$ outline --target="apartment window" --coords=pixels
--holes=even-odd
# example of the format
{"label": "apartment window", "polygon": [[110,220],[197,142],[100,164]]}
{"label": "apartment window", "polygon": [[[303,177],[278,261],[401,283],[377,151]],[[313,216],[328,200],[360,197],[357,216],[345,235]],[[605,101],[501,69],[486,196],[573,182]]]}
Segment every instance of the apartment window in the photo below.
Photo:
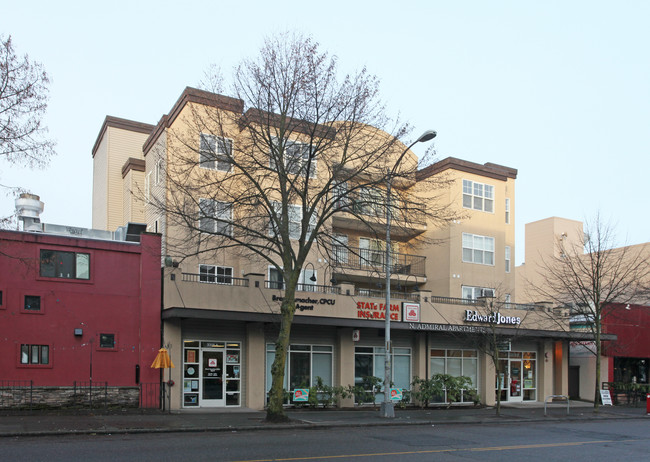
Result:
{"label": "apartment window", "polygon": [[144,187],[145,200],[148,204],[150,202],[151,192],[151,181],[152,171],[151,171],[146,174],[145,178]]}
{"label": "apartment window", "polygon": [[0,290],[0,309],[3,305],[3,292],[4,291]]}
{"label": "apartment window", "polygon": [[[284,147],[284,164],[286,173],[306,176],[306,172],[309,164],[309,177],[315,177],[316,173],[316,159],[314,153],[312,153],[312,147],[308,144],[290,140],[286,140]],[[276,161],[278,154],[272,152],[270,159],[270,167],[276,170]],[[280,147],[280,139],[273,138],[274,145],[278,150]]]}
{"label": "apartment window", "polygon": [[155,169],[155,185],[159,185],[160,184],[162,180],[163,168],[163,161],[160,157],[156,162]]}
{"label": "apartment window", "polygon": [[462,261],[470,263],[489,265],[494,265],[494,238],[485,236],[475,235],[467,233],[462,233]]}
{"label": "apartment window", "polygon": [[510,224],[510,198],[506,198],[505,201],[505,222],[506,224]]}
{"label": "apartment window", "polygon": [[206,134],[200,134],[200,167],[228,172],[231,170],[232,148],[232,140],[227,138]]}
{"label": "apartment window", "polygon": [[301,271],[299,278],[298,290],[302,291],[313,292],[315,291],[315,287],[317,284],[317,271],[314,269],[306,268]]}
{"label": "apartment window", "polygon": [[89,280],[90,276],[90,254],[49,250],[40,250],[40,277],[46,277]]}
{"label": "apartment window", "polygon": [[385,197],[385,193],[378,189],[374,188],[360,188],[357,198],[354,204],[355,210],[357,213],[370,216],[385,216],[386,214],[384,210]]}
{"label": "apartment window", "polygon": [[213,265],[207,265],[201,264],[199,267],[199,278],[200,282],[208,283],[227,284],[232,285],[233,269],[232,267],[219,266]]}
{"label": "apartment window", "polygon": [[30,295],[25,295],[24,300],[24,310],[31,311],[41,311],[41,298],[40,296]]}
{"label": "apartment window", "polygon": [[49,364],[49,345],[41,345],[21,344],[21,355],[20,360],[21,364],[45,365]]}
{"label": "apartment window", "polygon": [[348,196],[348,186],[347,182],[339,182],[334,184],[332,190],[334,206],[335,210],[344,210],[348,208],[350,204]]}
{"label": "apartment window", "polygon": [[[299,239],[301,235],[303,215],[301,205],[289,204],[287,206],[288,210],[289,230],[289,237],[292,239]],[[274,201],[272,204],[278,220],[281,220],[282,204]],[[309,227],[307,231],[308,235],[313,232],[316,222],[316,218],[313,214],[310,220]],[[273,235],[277,234],[276,222],[272,219],[269,226],[269,235]]]}
{"label": "apartment window", "polygon": [[[375,239],[363,238],[359,238],[359,251],[360,263],[365,266],[379,266],[384,265],[384,261],[386,250],[386,245],[385,241]],[[395,251],[394,246],[391,250]]]}
{"label": "apartment window", "polygon": [[283,273],[274,267],[269,267],[269,288],[274,289],[280,289],[280,290],[284,289],[284,282]]}
{"label": "apartment window", "polygon": [[212,233],[224,235],[232,235],[232,203],[217,201],[210,199],[200,199],[199,206],[199,211],[200,219],[199,227],[202,232]]}
{"label": "apartment window", "polygon": [[348,236],[341,234],[335,234],[333,237],[333,248],[334,262],[337,264],[344,264],[348,263]]}
{"label": "apartment window", "polygon": [[115,348],[115,334],[101,333],[99,335],[99,347],[102,348],[111,349]]}
{"label": "apartment window", "polygon": [[[286,369],[284,388],[291,393],[297,388],[308,388],[316,385],[317,381],[317,377],[320,377],[325,385],[332,385],[333,371],[333,347],[329,345],[310,345],[290,344],[287,354]],[[266,347],[266,388],[267,392],[270,390],[272,381],[271,367],[275,358],[275,344],[269,343]]]}
{"label": "apartment window", "polygon": [[474,182],[470,180],[463,180],[463,207],[492,213],[494,212],[494,186],[486,184]]}
{"label": "apartment window", "polygon": [[506,246],[505,249],[505,269],[506,273],[510,273],[511,263],[511,250],[510,246]]}
{"label": "apartment window", "polygon": [[494,297],[495,293],[494,288],[489,288],[474,286],[462,286],[462,298],[469,300],[475,300],[481,297]]}

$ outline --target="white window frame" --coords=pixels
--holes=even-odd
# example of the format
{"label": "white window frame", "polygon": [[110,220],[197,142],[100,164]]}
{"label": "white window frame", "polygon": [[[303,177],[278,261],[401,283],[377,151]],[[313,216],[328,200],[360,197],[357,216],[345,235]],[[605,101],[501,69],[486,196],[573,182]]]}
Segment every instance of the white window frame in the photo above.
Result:
{"label": "white window frame", "polygon": [[510,198],[506,198],[505,201],[505,222],[506,224],[510,224]]}
{"label": "white window frame", "polygon": [[494,186],[488,184],[475,182],[471,180],[463,179],[463,208],[487,212],[488,213],[494,213]]}
{"label": "white window frame", "polygon": [[[302,228],[302,209],[301,205],[295,204],[288,204],[289,234],[290,239],[299,239]],[[316,225],[316,217],[312,215],[306,237],[309,237]],[[277,215],[281,214],[282,203],[274,201],[271,203]],[[269,235],[273,236],[275,233],[275,222],[270,219],[269,228]]]}
{"label": "white window frame", "polygon": [[232,158],[233,140],[225,137],[209,134],[201,133],[199,142],[200,146],[199,151],[200,160],[199,165],[203,168],[226,172],[230,172],[232,168]]}
{"label": "white window frame", "polygon": [[160,184],[162,180],[163,160],[162,158],[158,158],[155,165],[155,185],[159,185]]}
{"label": "white window frame", "polygon": [[216,201],[212,199],[207,199],[201,198],[199,201],[199,228],[201,232],[232,236],[232,231],[233,204],[228,202]]}
{"label": "white window frame", "polygon": [[511,269],[511,247],[509,246],[505,246],[505,271],[506,273],[510,273]]}
{"label": "white window frame", "polygon": [[150,171],[145,175],[144,188],[145,202],[148,203],[150,202],[151,192],[151,181],[152,171]]}
{"label": "white window frame", "polygon": [[496,289],[477,286],[469,286],[463,285],[461,289],[462,291],[462,298],[468,300],[477,300],[478,298],[490,293],[494,295]]}
{"label": "white window frame", "polygon": [[462,233],[462,261],[466,263],[480,264],[490,266],[494,266],[495,238],[487,236],[476,235],[468,233]]}
{"label": "white window frame", "polygon": [[[286,173],[299,175],[304,177],[307,164],[309,163],[311,149],[310,144],[292,140],[286,140],[284,146],[284,164]],[[311,160],[309,175],[310,179],[316,177],[317,165],[316,155],[314,155]],[[271,169],[276,170],[275,159],[271,153],[269,165]],[[273,137],[272,141],[276,147],[280,142],[279,138]]]}
{"label": "white window frame", "polygon": [[233,285],[233,267],[205,264],[199,264],[199,282],[204,283],[208,283],[228,285]]}

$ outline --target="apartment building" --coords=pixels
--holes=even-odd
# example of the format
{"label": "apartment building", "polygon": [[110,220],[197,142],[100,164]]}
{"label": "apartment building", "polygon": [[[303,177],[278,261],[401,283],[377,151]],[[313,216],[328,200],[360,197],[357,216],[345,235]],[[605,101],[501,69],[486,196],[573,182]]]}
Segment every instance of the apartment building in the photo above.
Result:
{"label": "apartment building", "polygon": [[[516,268],[517,302],[522,303],[541,302],[540,297],[562,298],[546,289],[550,270],[555,260],[563,258],[565,252],[569,253],[578,252],[580,256],[585,250],[585,231],[583,222],[559,217],[551,217],[525,224],[525,263]],[[648,383],[647,363],[650,352],[647,340],[642,333],[647,322],[645,314],[647,309],[642,298],[623,303],[614,303],[602,310],[603,349],[601,357],[601,371],[599,383],[636,379]],[[596,375],[595,347],[593,341],[575,339],[570,343],[569,378],[569,389],[571,397],[594,400],[594,379]],[[646,261],[650,260],[650,243],[611,249],[612,260],[606,263],[601,259],[599,271],[619,273],[611,280],[620,279],[619,262],[632,261],[638,257]],[[571,313],[569,329],[573,332],[591,332],[593,316],[586,310]],[[589,270],[576,270],[582,274],[583,284],[589,285]],[[603,285],[611,287],[608,275],[602,275]],[[583,256],[588,264],[585,268],[589,268],[588,255]],[[547,293],[540,296],[540,287]],[[602,244],[608,245],[603,235]],[[620,286],[614,292],[621,292]]]}
{"label": "apartment building", "polygon": [[[383,377],[385,316],[390,314],[394,386],[408,390],[414,377],[430,377],[437,373],[469,376],[483,403],[494,404],[498,392],[505,401],[539,401],[551,394],[565,394],[569,335],[550,320],[548,306],[516,305],[512,261],[514,257],[514,208],[516,169],[447,158],[394,185],[403,195],[430,179],[441,178],[447,186],[443,191],[430,192],[428,200],[451,204],[455,219],[443,226],[435,221],[413,218],[393,221],[391,240],[391,295],[389,307],[385,306],[386,259],[385,242],[386,218],[367,201],[358,199],[359,192],[340,195],[341,203],[325,226],[333,237],[328,251],[312,250],[300,277],[288,355],[285,389],[313,387],[319,377],[328,385],[360,385],[367,376]],[[281,272],[262,259],[249,256],[234,248],[206,249],[192,240],[202,235],[202,192],[187,202],[178,191],[201,179],[227,183],[233,174],[228,160],[249,137],[246,123],[254,116],[241,100],[187,88],[141,144],[143,123],[123,121],[119,128],[102,126],[94,152],[95,171],[115,178],[113,170],[129,173],[144,186],[138,195],[124,175],[122,187],[94,189],[99,216],[124,213],[127,194],[144,202],[145,221],[151,230],[163,233],[163,339],[178,367],[171,372],[177,387],[172,394],[172,408],[244,406],[263,409],[269,389],[284,285]],[[244,205],[215,199],[212,206],[213,220],[205,225],[231,232]],[[504,341],[497,373],[485,349],[485,332],[497,332]],[[195,233],[185,229],[171,205],[188,204],[196,209],[195,222],[185,222]],[[333,161],[320,157],[306,175],[325,182]],[[129,146],[107,143],[108,127],[130,142]],[[205,135],[209,123],[220,124],[222,138]],[[294,147],[304,143],[304,134],[296,129]],[[405,163],[415,164],[416,154],[405,150]],[[368,196],[386,194],[383,189],[362,192]],[[258,160],[253,152],[250,156],[259,165],[269,165],[269,159]],[[336,138],[330,126],[321,136]],[[200,118],[205,130],[188,122]],[[339,404],[350,407],[355,402],[348,398]],[[187,252],[189,242],[199,251]],[[211,158],[205,157],[206,150],[217,154]],[[266,224],[260,225],[264,232],[272,232]]]}

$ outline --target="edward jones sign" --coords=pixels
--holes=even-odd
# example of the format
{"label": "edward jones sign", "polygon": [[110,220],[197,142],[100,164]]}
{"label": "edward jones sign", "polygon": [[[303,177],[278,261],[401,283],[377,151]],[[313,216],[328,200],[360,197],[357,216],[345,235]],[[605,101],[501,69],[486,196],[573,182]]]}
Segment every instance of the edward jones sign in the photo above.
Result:
{"label": "edward jones sign", "polygon": [[494,324],[499,325],[503,324],[508,325],[521,325],[521,318],[513,316],[502,316],[499,312],[495,312],[488,314],[480,314],[476,311],[470,310],[465,310],[465,316],[464,321],[468,322],[472,322]]}

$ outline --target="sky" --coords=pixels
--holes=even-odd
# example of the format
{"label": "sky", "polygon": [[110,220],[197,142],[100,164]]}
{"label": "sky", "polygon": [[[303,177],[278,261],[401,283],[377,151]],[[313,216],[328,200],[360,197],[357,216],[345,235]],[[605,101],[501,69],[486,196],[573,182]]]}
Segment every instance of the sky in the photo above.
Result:
{"label": "sky", "polygon": [[[553,216],[588,221],[598,214],[616,227],[620,245],[649,242],[650,219],[641,206],[650,164],[650,26],[650,2],[643,0],[608,1],[600,0],[545,1],[519,0],[327,1],[140,1],[34,1],[8,2],[0,8],[0,35],[11,35],[16,51],[42,63],[52,80],[46,123],[57,144],[57,155],[46,169],[38,171],[16,168],[0,162],[0,184],[24,187],[46,202],[42,222],[91,228],[92,149],[106,114],[154,125],[169,111],[186,86],[198,86],[211,64],[227,73],[243,58],[256,57],[265,37],[291,30],[312,36],[326,52],[338,57],[340,70],[353,73],[364,66],[381,80],[381,94],[390,112],[414,126],[414,136],[431,128],[439,132],[434,144],[438,160],[451,156],[481,164],[491,162],[517,169],[515,205],[516,244],[514,262],[519,265],[524,259],[524,224]],[[15,202],[0,189],[0,217],[12,214]],[[419,155],[424,145],[412,149]]]}

